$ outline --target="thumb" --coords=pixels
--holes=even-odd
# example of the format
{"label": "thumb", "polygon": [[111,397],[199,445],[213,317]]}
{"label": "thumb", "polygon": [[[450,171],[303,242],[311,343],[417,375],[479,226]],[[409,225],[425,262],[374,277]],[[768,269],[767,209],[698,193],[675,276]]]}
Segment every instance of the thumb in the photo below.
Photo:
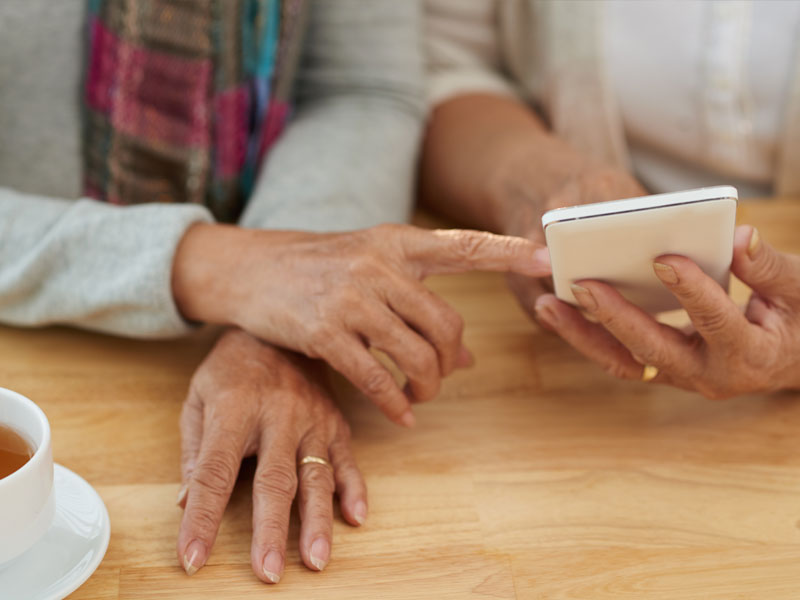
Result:
{"label": "thumb", "polygon": [[419,230],[417,234],[406,239],[405,244],[406,256],[416,263],[423,278],[429,275],[456,273],[475,270],[488,271],[512,272],[533,277],[542,277],[550,275],[550,265],[549,252],[544,245],[519,237],[498,235],[480,231],[454,229],[429,231]]}
{"label": "thumb", "polygon": [[787,300],[800,301],[800,257],[780,252],[763,240],[753,226],[740,226],[735,230],[733,258],[731,268],[732,272],[747,285],[761,296],[767,299],[781,298]]}

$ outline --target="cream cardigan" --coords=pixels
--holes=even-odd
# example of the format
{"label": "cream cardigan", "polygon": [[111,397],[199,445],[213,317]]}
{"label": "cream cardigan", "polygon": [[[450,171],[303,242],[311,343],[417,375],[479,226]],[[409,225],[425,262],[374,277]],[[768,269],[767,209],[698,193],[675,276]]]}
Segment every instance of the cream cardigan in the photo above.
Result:
{"label": "cream cardigan", "polygon": [[[433,52],[443,59],[439,64],[428,64],[433,73],[430,92],[434,101],[467,89],[515,93],[536,104],[558,134],[580,150],[600,160],[630,169],[630,159],[618,107],[603,61],[602,17],[603,1],[551,2],[544,0],[436,0],[427,4],[429,13],[445,6],[448,11],[485,11],[496,19],[493,41],[483,40],[486,44],[484,55],[490,64],[476,64],[474,58],[446,56],[446,52]],[[778,196],[800,196],[800,46],[795,60],[790,95],[787,102],[774,189]],[[428,27],[447,27],[447,20],[429,18]],[[448,68],[449,59],[460,66],[456,69]],[[435,36],[429,35],[428,44],[435,43]]]}

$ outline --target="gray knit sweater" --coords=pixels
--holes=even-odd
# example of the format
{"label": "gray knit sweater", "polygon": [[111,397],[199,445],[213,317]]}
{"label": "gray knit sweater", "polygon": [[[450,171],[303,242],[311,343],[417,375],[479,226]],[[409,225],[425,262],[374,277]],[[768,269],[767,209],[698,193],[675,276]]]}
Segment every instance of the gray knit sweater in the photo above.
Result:
{"label": "gray knit sweater", "polygon": [[[176,310],[170,287],[171,266],[177,243],[191,224],[212,219],[204,208],[192,205],[146,205],[121,208],[81,198],[80,87],[82,72],[82,30],[86,0],[3,0],[0,4],[0,322],[28,326],[61,323],[133,337],[162,337],[178,335],[189,329]],[[241,223],[246,227],[316,230],[348,230],[407,218],[411,201],[414,161],[423,118],[422,80],[419,32],[419,8],[416,0],[316,0],[313,4],[303,63],[298,76],[296,115],[270,154]]]}

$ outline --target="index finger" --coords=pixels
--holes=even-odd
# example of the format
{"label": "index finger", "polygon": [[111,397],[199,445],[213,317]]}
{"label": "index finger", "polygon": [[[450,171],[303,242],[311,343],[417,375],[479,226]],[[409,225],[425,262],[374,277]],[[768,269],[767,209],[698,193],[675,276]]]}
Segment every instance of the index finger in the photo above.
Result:
{"label": "index finger", "polygon": [[630,351],[633,357],[643,364],[653,365],[678,380],[693,380],[701,369],[703,364],[701,351],[691,344],[690,340],[679,331],[656,320],[637,306],[629,302],[613,286],[597,281],[587,281],[581,280],[571,287],[578,303]]}
{"label": "index finger", "polygon": [[197,461],[201,446],[203,434],[203,407],[197,394],[192,386],[182,409],[179,423],[181,436],[181,485],[176,502],[180,507],[184,508],[188,489],[188,484]]}
{"label": "index finger", "polygon": [[191,575],[204,566],[217,535],[218,529],[237,477],[242,456],[246,436],[233,433],[230,428],[223,427],[214,419],[208,421],[208,426],[204,432],[196,465],[192,474],[184,513],[179,532],[177,545],[179,558],[187,574]]}
{"label": "index finger", "polygon": [[547,247],[524,238],[499,235],[480,231],[451,229],[430,231],[418,230],[420,234],[406,239],[404,246],[406,256],[418,265],[422,279],[428,275],[456,273],[474,270],[512,272],[533,277],[549,276],[551,272],[549,254]]}

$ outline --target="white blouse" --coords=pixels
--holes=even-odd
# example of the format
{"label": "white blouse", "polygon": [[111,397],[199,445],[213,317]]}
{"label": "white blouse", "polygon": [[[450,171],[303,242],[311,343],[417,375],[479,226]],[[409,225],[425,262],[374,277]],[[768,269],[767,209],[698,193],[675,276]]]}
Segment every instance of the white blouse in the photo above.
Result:
{"label": "white blouse", "polygon": [[728,181],[738,184],[744,195],[766,195],[774,177],[778,145],[800,32],[800,2],[763,0],[686,2],[606,0],[604,43],[608,72],[619,103],[635,171],[647,186],[660,191],[695,187]]}
{"label": "white blouse", "polygon": [[[605,0],[601,26],[603,61],[618,103],[636,175],[653,191],[669,191],[727,182],[738,186],[742,196],[768,195],[777,170],[777,155],[800,35],[800,2],[796,0],[694,0],[678,3],[667,0]],[[498,39],[498,13],[502,0],[426,0],[426,46],[429,68],[429,97],[434,104],[461,93],[480,91],[517,94],[518,82],[508,79],[503,46]]]}

